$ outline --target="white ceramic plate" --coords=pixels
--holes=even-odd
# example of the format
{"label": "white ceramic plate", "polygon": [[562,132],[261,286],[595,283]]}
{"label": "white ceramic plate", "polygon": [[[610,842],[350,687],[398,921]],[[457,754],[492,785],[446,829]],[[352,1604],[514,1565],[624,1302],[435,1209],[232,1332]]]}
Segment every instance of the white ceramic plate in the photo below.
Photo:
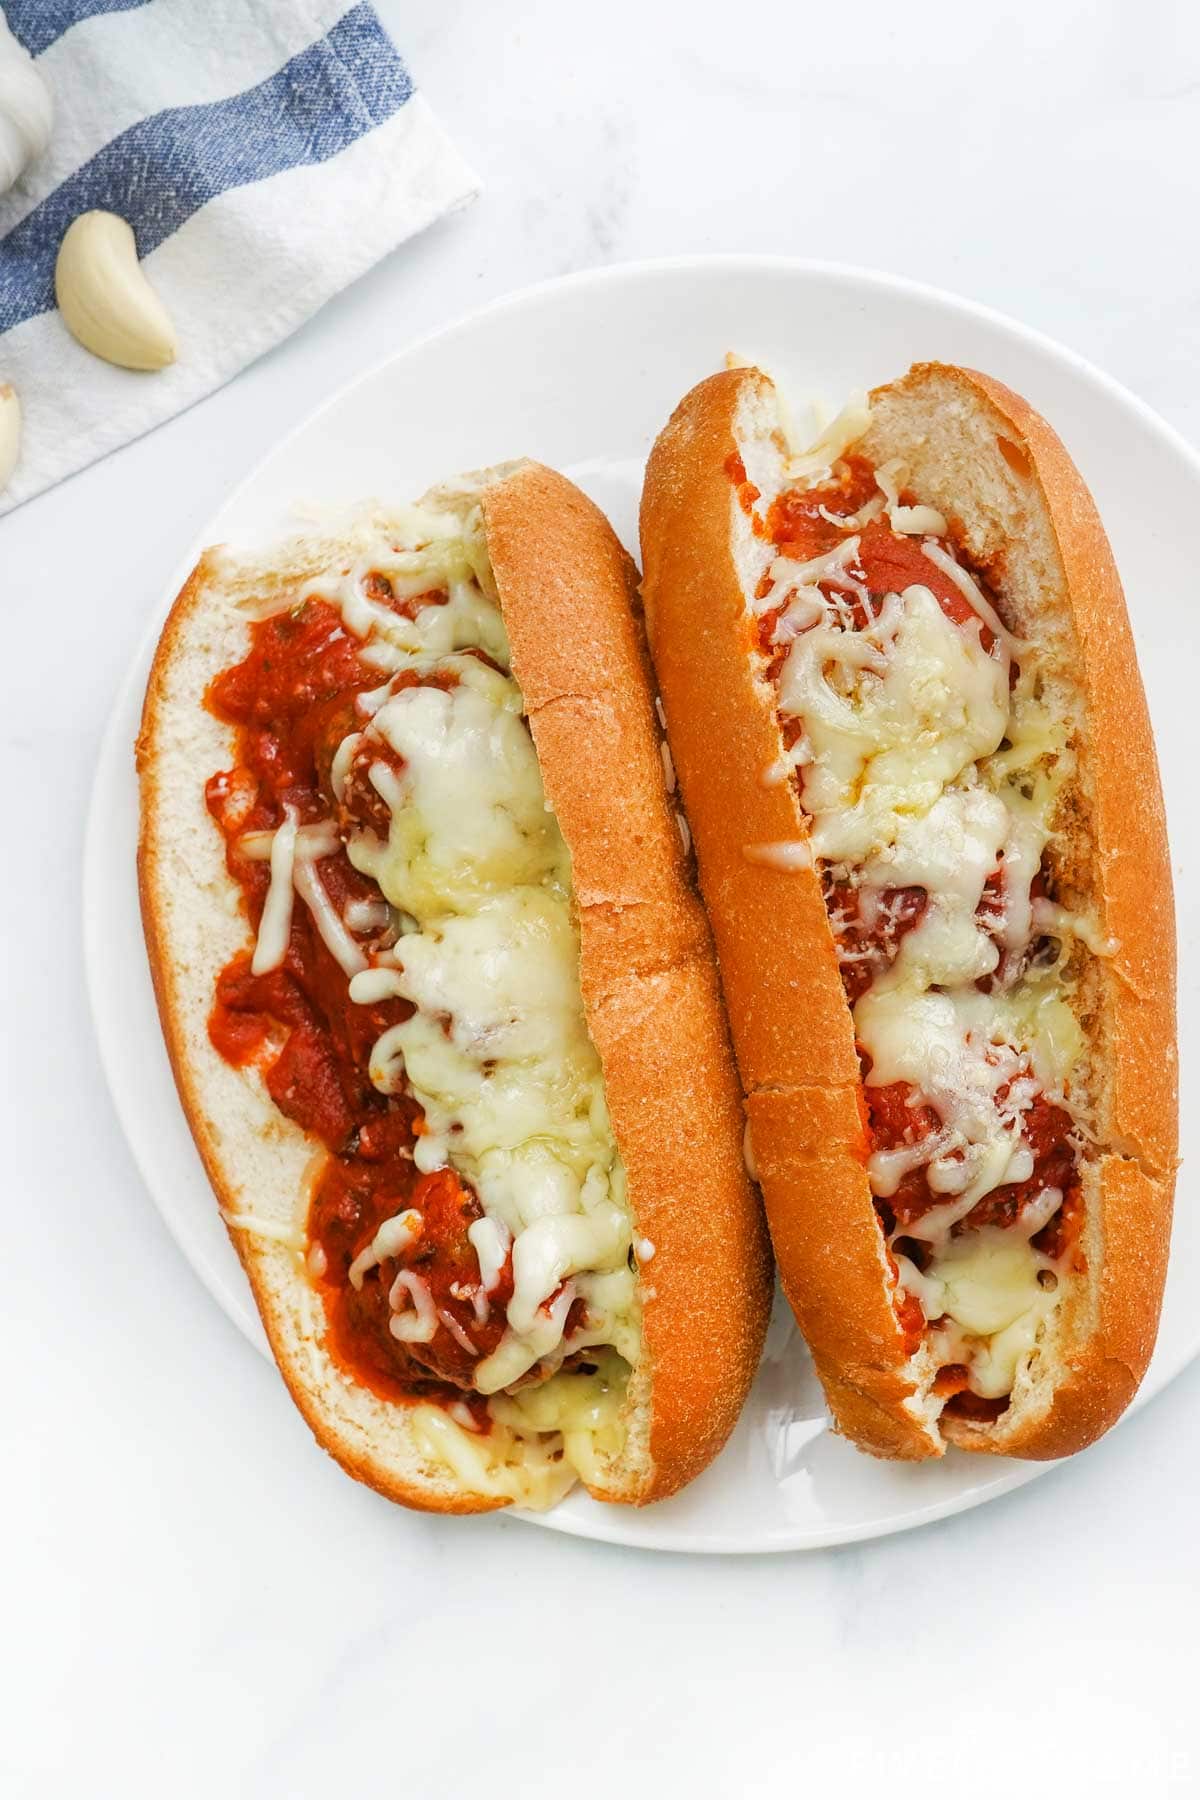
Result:
{"label": "white ceramic plate", "polygon": [[[398,353],[320,408],[247,478],[185,554],[115,709],[98,769],[85,859],[86,954],[98,1035],[116,1106],[150,1192],[188,1260],[249,1341],[266,1354],[265,1338],[184,1122],[161,1041],[141,938],[135,882],[136,801],[132,749],[147,668],[161,619],[203,543],[269,536],[297,503],[416,497],[427,485],[458,471],[528,454],[563,469],[595,496],[633,549],[641,465],[655,435],[683,393],[734,348],[771,368],[794,396],[837,401],[929,357],[976,366],[1006,380],[1042,410],[1063,436],[1100,504],[1125,582],[1165,768],[1179,894],[1185,1067],[1190,1067],[1200,961],[1200,875],[1192,739],[1200,656],[1194,609],[1195,570],[1200,566],[1200,458],[1143,404],[1069,352],[984,308],[885,276],[781,259],[706,258],[618,267],[541,286],[503,301]],[[906,1468],[866,1459],[830,1434],[812,1369],[784,1311],[778,1307],[763,1368],[735,1436],[717,1463],[682,1495],[644,1513],[604,1507],[577,1493],[539,1522],[563,1531],[641,1546],[715,1553],[820,1546],[904,1529],[979,1503],[1035,1477],[1043,1468],[951,1453],[940,1464]],[[1200,1224],[1182,1194],[1160,1339],[1139,1403],[1162,1388],[1200,1348]],[[1196,1150],[1196,1115],[1184,1107],[1185,1159]]]}

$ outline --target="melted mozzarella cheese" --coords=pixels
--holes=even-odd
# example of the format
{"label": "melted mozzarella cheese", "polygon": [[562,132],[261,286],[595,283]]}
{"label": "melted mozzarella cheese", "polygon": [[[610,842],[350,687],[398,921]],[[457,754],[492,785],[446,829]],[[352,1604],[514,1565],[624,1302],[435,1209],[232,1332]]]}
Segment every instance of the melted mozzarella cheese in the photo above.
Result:
{"label": "melted mozzarella cheese", "polygon": [[407,1209],[385,1220],[379,1227],[372,1241],[349,1265],[348,1276],[352,1286],[360,1290],[366,1273],[387,1259],[398,1256],[412,1246],[419,1238],[423,1222],[421,1214],[414,1209]]}
{"label": "melted mozzarella cheese", "polygon": [[1009,632],[980,588],[966,569],[940,545],[927,540],[921,547],[923,553],[938,569],[952,580],[973,610],[986,624],[1010,656],[1016,656],[1026,647]]}
{"label": "melted mozzarella cheese", "polygon": [[293,880],[298,823],[298,817],[293,807],[285,806],[283,820],[274,834],[270,850],[270,877],[251,964],[251,973],[257,976],[279,967],[286,956],[290,937],[293,901]]}
{"label": "melted mozzarella cheese", "polygon": [[856,1034],[871,1059],[867,1087],[904,1082],[914,1088],[917,1101],[932,1107],[947,1130],[927,1143],[938,1151],[929,1164],[929,1186],[954,1196],[908,1228],[910,1235],[941,1237],[989,1191],[1032,1174],[1032,1161],[1021,1136],[1020,1077],[1026,1065],[1023,1055],[996,1033],[992,997],[972,990],[946,993],[874,986],[858,1001],[854,1013]]}
{"label": "melted mozzarella cheese", "polygon": [[908,1234],[939,1238],[981,1198],[997,1186],[1028,1179],[1033,1171],[1032,1155],[1022,1136],[1022,1116],[1037,1091],[1059,1097],[1083,1051],[1080,1023],[1056,983],[1049,977],[1001,994],[983,994],[971,988],[948,992],[915,992],[905,985],[876,984],[855,1004],[855,1035],[872,1060],[867,1086],[906,1082],[914,1089],[914,1104],[932,1106],[945,1129],[915,1143],[875,1154],[871,1161],[874,1191],[887,1198],[910,1168],[927,1165],[930,1188],[955,1197],[910,1228]]}
{"label": "melted mozzarella cheese", "polygon": [[512,1395],[495,1395],[488,1405],[494,1425],[486,1435],[473,1432],[437,1408],[422,1406],[413,1409],[414,1428],[432,1460],[452,1468],[464,1486],[492,1498],[511,1501],[537,1511],[552,1506],[581,1476],[590,1483],[599,1483],[622,1448],[627,1366],[617,1353],[601,1351],[593,1358],[591,1371],[560,1371],[547,1382]]}
{"label": "melted mozzarella cheese", "polygon": [[[640,1353],[640,1316],[624,1173],[608,1117],[600,1062],[587,1030],[579,981],[579,942],[571,910],[569,854],[546,796],[519,689],[507,670],[507,645],[476,514],[466,521],[422,520],[419,548],[382,548],[353,569],[309,586],[339,607],[345,624],[392,676],[409,668],[438,682],[382,687],[371,696],[350,750],[333,758],[341,783],[361,760],[390,814],[386,839],[367,827],[350,831],[346,852],[404,922],[385,967],[367,957],[336,918],[355,960],[341,947],[355,1002],[408,999],[414,1012],[379,1038],[370,1058],[370,1077],[383,1092],[411,1092],[426,1116],[413,1158],[422,1172],[452,1166],[472,1185],[485,1215],[469,1228],[482,1276],[482,1301],[494,1289],[511,1248],[514,1287],[504,1336],[475,1372],[478,1390],[495,1395],[537,1366],[545,1374],[583,1345],[615,1346],[632,1363]],[[407,1339],[437,1328],[433,1303],[418,1280],[396,1280],[391,1298],[393,1333]],[[386,575],[397,598],[432,597],[406,619],[375,599],[366,582],[372,572]],[[356,1270],[360,1280],[389,1231],[404,1233],[404,1214],[386,1223]],[[585,1320],[564,1336],[572,1309]],[[498,668],[462,651],[481,648]],[[430,1431],[444,1444],[448,1421]]]}
{"label": "melted mozzarella cheese", "polygon": [[1085,1044],[1081,1025],[1053,968],[1030,976],[1015,989],[987,996],[993,1001],[992,1033],[1026,1050],[1037,1082],[1049,1095],[1060,1099],[1084,1053]]}
{"label": "melted mozzarella cheese", "polygon": [[1010,1393],[1020,1365],[1034,1347],[1041,1327],[1057,1305],[1057,1278],[1051,1261],[1018,1232],[989,1227],[950,1240],[926,1269],[919,1297],[928,1317],[944,1321],[938,1330],[946,1361],[965,1361],[971,1369],[973,1390],[985,1397],[998,1398]]}
{"label": "melted mozzarella cheese", "polygon": [[436,1334],[439,1322],[438,1312],[427,1281],[411,1269],[401,1269],[396,1275],[389,1290],[388,1301],[391,1312],[389,1326],[392,1336],[399,1341],[422,1344],[431,1342]]}
{"label": "melted mozzarella cheese", "polygon": [[283,819],[277,830],[245,834],[238,842],[238,852],[251,860],[270,860],[270,879],[250,968],[256,976],[281,966],[287,956],[293,911],[293,892],[301,897],[311,913],[316,928],[337,962],[349,976],[367,968],[366,958],[346,928],[346,922],[336,913],[315,867],[318,861],[335,853],[340,841],[330,821],[299,828],[295,808],[285,805]]}
{"label": "melted mozzarella cheese", "polygon": [[909,470],[900,458],[876,468],[875,474],[877,485],[880,490],[879,511],[885,511],[893,531],[906,535],[921,535],[929,533],[941,536],[948,530],[947,522],[939,510],[927,505],[903,505],[900,499],[900,491],[907,481]]}
{"label": "melted mozzarella cheese", "polygon": [[[349,570],[327,573],[308,582],[302,594],[323,598],[339,610],[347,630],[366,644],[366,661],[390,673],[474,645],[503,667],[509,660],[507,637],[495,595],[477,508],[464,520],[460,515],[413,508],[405,529],[398,533],[407,543],[381,542]],[[430,604],[416,608],[412,620],[365,594],[365,583],[372,573],[386,576],[397,599],[411,602],[430,594]]]}
{"label": "melted mozzarella cheese", "polygon": [[946,617],[927,587],[910,587],[862,631],[845,631],[832,625],[816,626],[794,639],[779,681],[782,710],[802,720],[813,759],[805,771],[804,800],[814,819],[812,838],[815,854],[831,862],[860,861],[895,840],[905,817],[928,810],[947,785],[1000,745],[1008,718],[1007,666],[981,649],[978,632],[967,632]]}
{"label": "melted mozzarella cheese", "polygon": [[476,1252],[480,1270],[481,1283],[485,1294],[491,1293],[497,1287],[512,1240],[511,1233],[495,1218],[486,1216],[473,1222],[468,1228],[467,1236]]}
{"label": "melted mozzarella cheese", "polygon": [[413,1002],[417,1012],[380,1039],[372,1058],[371,1077],[383,1091],[392,1091],[406,1076],[426,1111],[425,1156],[447,1153],[452,1131],[458,1140],[457,1153],[476,1161],[493,1148],[512,1149],[546,1135],[540,1128],[552,1119],[561,1138],[592,1137],[589,1116],[599,1075],[598,1058],[580,1023],[576,935],[564,902],[544,890],[527,888],[497,895],[477,913],[444,917],[402,940],[394,991]]}
{"label": "melted mozzarella cheese", "polygon": [[922,919],[902,940],[891,978],[924,988],[971,983],[996,969],[999,949],[976,915],[988,876],[995,867],[1011,830],[1010,814],[1000,798],[979,786],[966,785],[945,791],[924,814],[900,819],[896,839],[866,863],[861,880],[869,888],[922,886],[929,896]]}
{"label": "melted mozzarella cheese", "polygon": [[413,1431],[432,1467],[450,1470],[464,1490],[503,1502],[513,1502],[533,1510],[545,1510],[557,1503],[574,1485],[579,1472],[565,1457],[561,1438],[533,1432],[523,1435],[495,1425],[484,1435],[458,1422],[447,1410],[421,1404],[412,1411]]}
{"label": "melted mozzarella cheese", "polygon": [[[330,820],[317,824],[298,827],[294,843],[294,853],[297,858],[310,858],[318,860],[336,853],[341,844],[336,828]],[[250,861],[270,861],[277,837],[277,830],[263,830],[246,833],[235,841],[238,854]]]}
{"label": "melted mozzarella cheese", "polygon": [[840,541],[834,548],[802,562],[786,555],[775,557],[768,571],[771,585],[764,594],[755,596],[750,604],[761,616],[787,603],[783,615],[776,625],[775,641],[784,641],[820,621],[826,615],[828,600],[818,583],[848,592],[865,601],[868,593],[860,572],[853,573],[860,541],[856,535]]}
{"label": "melted mozzarella cheese", "polygon": [[317,930],[330,952],[346,974],[351,977],[367,970],[367,959],[334,907],[312,860],[297,858],[293,872],[293,884],[309,910]]}
{"label": "melted mozzarella cheese", "polygon": [[391,812],[388,840],[382,846],[372,833],[361,833],[350,841],[351,861],[377,881],[391,904],[419,918],[446,911],[469,912],[496,889],[532,886],[553,878],[565,886],[569,878],[565,846],[552,815],[547,812],[540,771],[514,682],[465,655],[447,665],[459,680],[449,691],[425,686],[406,688],[387,701],[374,716],[370,730],[404,762],[398,787],[386,796]]}
{"label": "melted mozzarella cheese", "polygon": [[946,532],[947,524],[942,515],[934,508],[924,505],[907,506],[895,504],[887,510],[893,530],[900,534],[917,535],[932,533],[940,535]]}

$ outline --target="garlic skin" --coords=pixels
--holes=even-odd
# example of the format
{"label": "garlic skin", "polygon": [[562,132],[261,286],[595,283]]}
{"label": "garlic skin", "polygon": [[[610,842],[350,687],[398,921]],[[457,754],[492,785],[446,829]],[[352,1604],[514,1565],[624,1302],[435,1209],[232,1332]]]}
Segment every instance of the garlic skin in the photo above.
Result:
{"label": "garlic skin", "polygon": [[0,382],[0,494],[6,488],[18,462],[21,434],[21,409],[19,399],[11,385]]}
{"label": "garlic skin", "polygon": [[102,359],[126,369],[148,371],[162,369],[175,361],[178,347],[175,329],[165,307],[146,279],[139,263],[133,231],[126,221],[107,211],[90,211],[77,218],[66,231],[57,258],[55,274],[56,297],[65,325],[84,347]]}
{"label": "garlic skin", "polygon": [[0,195],[8,190],[32,160],[43,153],[49,141],[53,123],[53,103],[50,93],[35,66],[33,59],[13,35],[0,11]]}

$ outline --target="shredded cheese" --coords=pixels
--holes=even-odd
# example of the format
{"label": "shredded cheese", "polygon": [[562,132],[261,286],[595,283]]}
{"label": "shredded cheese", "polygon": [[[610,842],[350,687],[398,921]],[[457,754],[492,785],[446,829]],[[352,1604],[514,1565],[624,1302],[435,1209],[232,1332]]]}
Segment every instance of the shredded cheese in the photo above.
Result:
{"label": "shredded cheese", "polygon": [[401,1255],[419,1240],[423,1223],[421,1214],[414,1209],[406,1209],[381,1223],[371,1243],[350,1264],[348,1274],[351,1285],[360,1291],[366,1274],[387,1259]]}
{"label": "shredded cheese", "polygon": [[[340,840],[332,821],[314,825],[306,825],[298,828],[294,842],[294,857],[318,859],[335,854],[340,846]],[[251,861],[266,861],[270,859],[277,835],[276,831],[263,830],[244,834],[237,841],[237,850],[240,855]]]}
{"label": "shredded cheese", "polygon": [[1011,657],[1018,658],[1026,647],[1007,629],[968,571],[939,545],[932,542],[924,542],[921,547],[924,555],[956,584],[973,609],[986,623],[999,642],[1004,645]]}
{"label": "shredded cheese", "polygon": [[396,1275],[389,1290],[388,1303],[392,1311],[389,1326],[392,1336],[401,1342],[422,1343],[431,1342],[438,1328],[439,1316],[428,1284],[419,1274],[409,1269],[401,1269]]}
{"label": "shredded cheese", "polygon": [[512,1243],[512,1234],[500,1219],[485,1216],[469,1225],[467,1235],[476,1253],[479,1264],[482,1288],[485,1294],[494,1291],[497,1286]]}
{"label": "shredded cheese", "polygon": [[293,867],[293,884],[310,911],[318,932],[338,964],[349,977],[367,970],[367,958],[349,932],[333,905],[313,863],[308,860],[297,860]]}
{"label": "shredded cheese", "polygon": [[366,899],[349,901],[343,911],[343,920],[350,930],[366,934],[387,929],[391,921],[391,909],[381,900]]}
{"label": "shredded cheese", "polygon": [[293,807],[285,805],[283,821],[275,832],[270,851],[270,879],[251,964],[251,972],[257,976],[279,967],[286,957],[290,936],[293,900],[293,881],[298,823],[298,815]]}
{"label": "shredded cheese", "polygon": [[227,1226],[233,1229],[244,1231],[263,1240],[279,1242],[300,1253],[304,1251],[304,1235],[298,1224],[274,1220],[246,1210],[225,1210],[222,1215]]}
{"label": "shredded cheese", "polygon": [[855,391],[846,404],[807,449],[792,455],[786,467],[788,480],[803,485],[814,485],[827,476],[833,465],[864,433],[870,422],[869,402],[865,391]]}

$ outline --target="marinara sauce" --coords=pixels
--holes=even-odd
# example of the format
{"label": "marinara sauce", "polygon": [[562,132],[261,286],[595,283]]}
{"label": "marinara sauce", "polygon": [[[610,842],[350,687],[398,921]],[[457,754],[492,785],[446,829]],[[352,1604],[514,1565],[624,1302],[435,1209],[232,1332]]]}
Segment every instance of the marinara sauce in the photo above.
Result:
{"label": "marinara sauce", "polygon": [[[420,1174],[411,1153],[425,1121],[410,1096],[382,1094],[369,1080],[369,1057],[377,1037],[413,1012],[401,998],[364,1006],[350,1001],[348,978],[297,898],[284,963],[255,976],[249,951],[236,956],[219,975],[208,1030],[215,1048],[233,1066],[256,1065],[279,1111],[324,1144],[329,1155],[312,1187],[307,1217],[310,1271],[325,1303],[332,1354],[356,1378],[386,1399],[467,1399],[486,1425],[483,1400],[470,1396],[476,1364],[500,1342],[512,1283],[507,1262],[483,1309],[473,1300],[481,1275],[467,1227],[483,1215],[476,1197],[451,1169]],[[335,607],[316,597],[253,624],[248,654],[211,683],[206,704],[235,733],[234,766],[209,777],[206,805],[226,839],[226,862],[256,932],[269,884],[269,866],[240,853],[238,841],[248,833],[275,830],[290,805],[302,825],[330,821],[383,824],[369,815],[374,791],[348,784],[340,804],[329,779],[333,756],[345,736],[365,723],[355,707],[357,693],[379,686],[380,674],[364,664]],[[391,1334],[388,1294],[402,1262],[392,1257],[352,1283],[348,1270],[385,1220],[408,1207],[422,1214],[422,1234],[402,1261],[425,1281],[440,1315],[437,1333],[428,1344],[400,1342]],[[374,916],[382,915],[378,886],[354,869],[342,846],[315,866],[337,914],[353,902],[372,902]],[[376,573],[366,583],[370,598],[407,614],[440,596],[394,602],[388,578]],[[365,952],[391,943],[389,925],[353,933]],[[361,817],[347,821],[357,802]]]}

